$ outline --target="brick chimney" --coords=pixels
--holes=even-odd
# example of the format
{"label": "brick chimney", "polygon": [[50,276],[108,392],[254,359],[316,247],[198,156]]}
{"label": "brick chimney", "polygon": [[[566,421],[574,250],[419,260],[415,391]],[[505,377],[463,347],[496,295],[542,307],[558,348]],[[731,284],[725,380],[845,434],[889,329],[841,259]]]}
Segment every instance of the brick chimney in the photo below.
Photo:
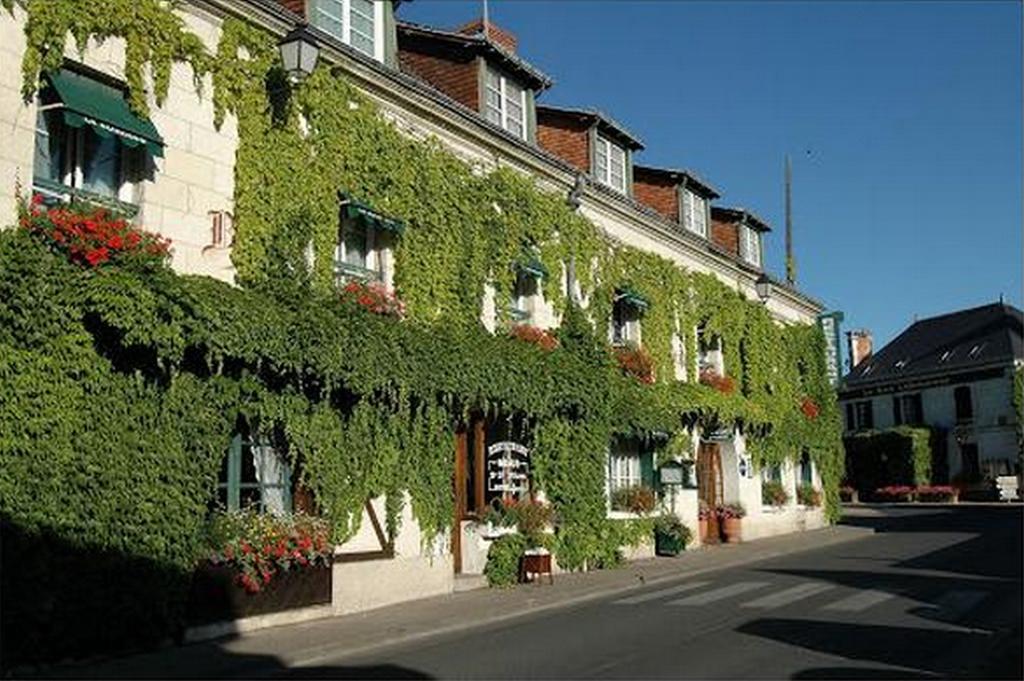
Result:
{"label": "brick chimney", "polygon": [[[518,41],[515,35],[501,28],[492,22],[488,20],[487,29],[487,35],[489,39],[509,52],[515,53],[517,49]],[[456,29],[457,33],[468,35],[484,34],[483,18],[478,18]]]}
{"label": "brick chimney", "polygon": [[851,366],[851,370],[872,356],[873,350],[873,339],[870,331],[863,329],[858,329],[847,332],[848,344],[848,349]]}

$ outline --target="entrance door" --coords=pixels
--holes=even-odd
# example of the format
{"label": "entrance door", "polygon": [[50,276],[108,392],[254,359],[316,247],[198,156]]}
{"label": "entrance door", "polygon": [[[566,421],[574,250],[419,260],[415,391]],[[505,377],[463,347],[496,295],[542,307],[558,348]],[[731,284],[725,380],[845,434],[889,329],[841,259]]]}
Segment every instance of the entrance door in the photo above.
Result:
{"label": "entrance door", "polygon": [[723,503],[724,494],[720,448],[718,443],[701,442],[699,447],[697,465],[698,487],[698,497],[708,508],[711,512],[708,518],[708,526],[707,537],[703,539],[707,543],[718,543],[720,539],[719,519],[714,512],[715,508]]}
{"label": "entrance door", "polygon": [[454,498],[455,499],[451,543],[455,574],[462,573],[462,521],[478,519],[484,507],[484,423],[482,419],[475,419],[469,427],[460,429],[456,434],[455,447]]}

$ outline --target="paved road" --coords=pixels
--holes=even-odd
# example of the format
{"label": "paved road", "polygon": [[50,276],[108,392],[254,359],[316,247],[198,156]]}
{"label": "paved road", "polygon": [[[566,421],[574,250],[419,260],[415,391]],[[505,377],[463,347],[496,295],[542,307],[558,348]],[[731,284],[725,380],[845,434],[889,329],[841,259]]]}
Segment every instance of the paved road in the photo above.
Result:
{"label": "paved road", "polygon": [[878,533],[861,540],[671,582],[508,623],[378,650],[369,655],[320,660],[316,667],[279,670],[278,675],[313,677],[490,678],[930,678],[942,677],[1021,678],[1022,514],[1020,507],[858,508],[844,522],[875,527]]}

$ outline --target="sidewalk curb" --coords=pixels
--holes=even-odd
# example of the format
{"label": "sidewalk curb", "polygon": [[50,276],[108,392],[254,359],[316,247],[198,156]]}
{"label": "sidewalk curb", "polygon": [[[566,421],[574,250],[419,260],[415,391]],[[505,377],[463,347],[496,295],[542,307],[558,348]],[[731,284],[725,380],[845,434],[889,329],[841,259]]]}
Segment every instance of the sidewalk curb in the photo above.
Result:
{"label": "sidewalk curb", "polygon": [[[679,571],[646,579],[641,584],[635,582],[568,597],[562,600],[534,605],[424,631],[410,632],[372,643],[343,650],[322,645],[298,655],[278,655],[281,662],[289,668],[310,666],[329,660],[338,660],[363,654],[396,645],[405,644],[524,618],[529,616],[590,602],[642,588],[653,586],[698,575],[805,552],[872,536],[876,533],[872,528],[845,526],[839,527],[834,526],[805,532],[804,536],[826,532],[841,533],[822,542],[787,550],[778,549],[753,555],[744,556],[718,564]],[[746,545],[756,545],[757,541]]]}

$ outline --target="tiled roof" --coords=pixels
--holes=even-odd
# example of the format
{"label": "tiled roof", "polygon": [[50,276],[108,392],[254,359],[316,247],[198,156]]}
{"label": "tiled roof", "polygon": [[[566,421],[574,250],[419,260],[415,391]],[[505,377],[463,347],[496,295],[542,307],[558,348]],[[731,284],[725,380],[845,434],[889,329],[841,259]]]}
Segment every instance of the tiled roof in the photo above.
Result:
{"label": "tiled roof", "polygon": [[409,34],[474,48],[481,50],[493,57],[505,67],[517,71],[532,81],[532,85],[541,91],[552,86],[553,80],[545,73],[495,41],[480,33],[468,34],[445,30],[405,21],[400,21],[396,24],[399,31]]}
{"label": "tiled roof", "polygon": [[638,171],[664,175],[677,181],[683,178],[687,178],[687,186],[696,188],[699,192],[709,198],[719,198],[721,195],[717,189],[694,172],[688,169],[664,168],[638,164],[634,164],[634,170]]}
{"label": "tiled roof", "polygon": [[711,206],[712,219],[723,219],[728,222],[743,222],[758,231],[763,232],[768,232],[772,230],[767,222],[752,212],[742,207]]}
{"label": "tiled roof", "polygon": [[596,109],[588,108],[568,107],[545,105],[538,104],[536,108],[538,113],[547,112],[558,114],[566,114],[594,120],[629,143],[633,149],[644,149],[642,141],[621,124],[611,117]]}
{"label": "tiled roof", "polygon": [[854,388],[865,384],[899,380],[920,376],[967,370],[1022,358],[1022,326],[1024,315],[1018,308],[1002,303],[995,303],[917,321],[877,352],[854,368],[844,379],[844,388]]}

